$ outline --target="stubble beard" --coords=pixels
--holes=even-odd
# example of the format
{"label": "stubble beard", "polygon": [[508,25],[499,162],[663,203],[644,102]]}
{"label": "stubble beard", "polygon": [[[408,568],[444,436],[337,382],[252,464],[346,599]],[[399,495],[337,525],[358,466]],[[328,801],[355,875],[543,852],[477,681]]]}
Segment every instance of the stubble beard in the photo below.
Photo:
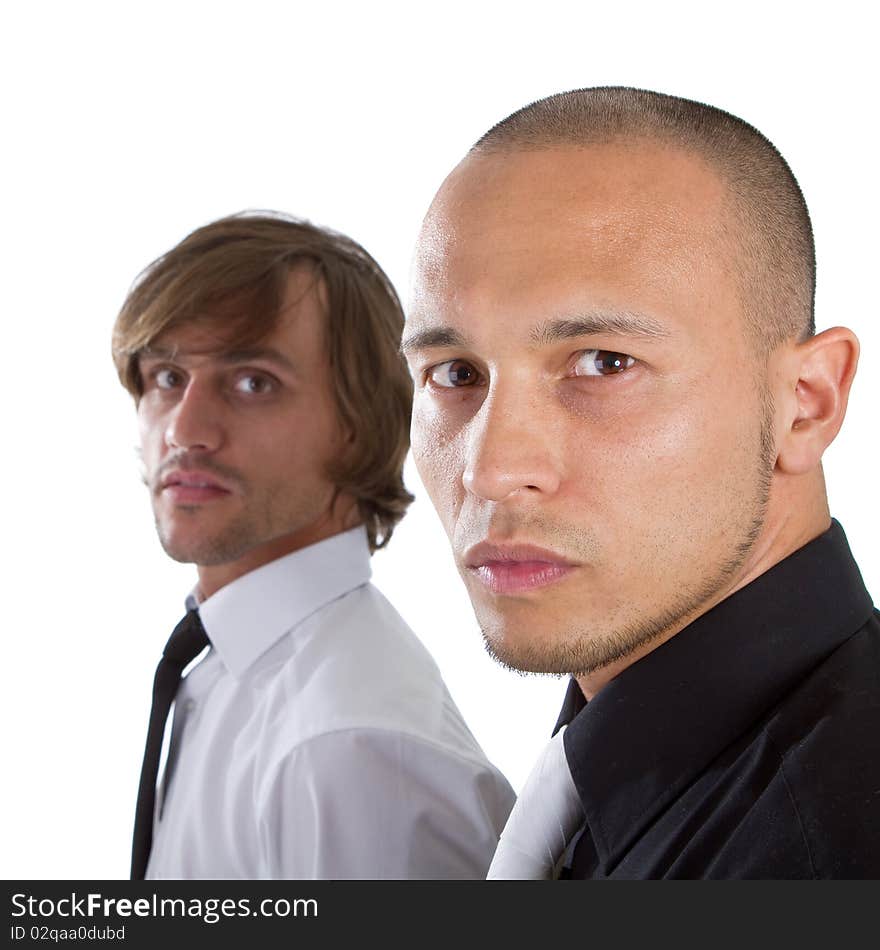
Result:
{"label": "stubble beard", "polygon": [[674,601],[648,616],[600,636],[590,627],[569,630],[554,643],[532,642],[508,646],[502,637],[493,636],[492,629],[478,617],[485,647],[490,656],[503,667],[520,674],[587,675],[622,660],[672,632],[682,628],[706,611],[715,601],[747,559],[763,529],[769,500],[775,448],[773,438],[773,404],[769,392],[764,391],[761,400],[761,423],[755,483],[750,514],[729,553],[697,587],[683,593]]}
{"label": "stubble beard", "polygon": [[[163,529],[161,522],[157,518],[156,525],[158,537],[165,553],[172,559],[181,563],[192,563],[201,566],[215,566],[235,561],[260,542],[260,536],[254,533],[253,526],[245,519],[239,519],[228,526],[221,532],[191,541],[179,541]],[[188,513],[192,510],[192,517],[198,517],[194,509],[184,509]]]}
{"label": "stubble beard", "polygon": [[[245,508],[215,531],[203,534],[197,530],[197,524],[193,525],[193,537],[176,538],[173,528],[166,530],[157,512],[155,518],[157,535],[165,553],[175,561],[208,567],[231,563],[242,557],[249,551],[291,530],[279,511],[275,493],[257,501],[252,498],[245,499]],[[178,506],[175,515],[175,519],[188,518],[195,522],[204,513],[199,506]]]}

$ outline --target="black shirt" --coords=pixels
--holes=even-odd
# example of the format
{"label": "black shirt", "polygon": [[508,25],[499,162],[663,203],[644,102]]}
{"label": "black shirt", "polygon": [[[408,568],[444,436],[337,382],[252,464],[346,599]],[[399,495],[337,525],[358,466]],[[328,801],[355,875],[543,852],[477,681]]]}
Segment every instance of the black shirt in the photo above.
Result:
{"label": "black shirt", "polygon": [[572,679],[556,729],[569,722],[563,743],[587,823],[570,851],[564,878],[880,878],[880,616],[873,606],[837,521],[829,530],[726,599],[613,679],[588,705]]}

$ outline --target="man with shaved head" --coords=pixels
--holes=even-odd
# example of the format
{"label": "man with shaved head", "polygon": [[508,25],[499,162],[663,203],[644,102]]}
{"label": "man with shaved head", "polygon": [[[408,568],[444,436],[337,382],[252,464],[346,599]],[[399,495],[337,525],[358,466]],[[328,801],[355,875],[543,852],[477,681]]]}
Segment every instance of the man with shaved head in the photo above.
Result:
{"label": "man with shaved head", "polygon": [[489,650],[501,663],[519,670],[572,676],[553,739],[527,783],[501,840],[489,877],[658,878],[876,878],[880,867],[880,621],[826,498],[821,457],[842,424],[859,353],[856,336],[841,326],[816,334],[813,315],[815,257],[809,214],[795,178],[776,148],[748,123],[711,106],[653,92],[615,87],[564,92],[519,110],[485,134],[443,184],[425,219],[417,253],[412,302],[402,345],[415,382],[412,444],[419,471],[445,526]]}

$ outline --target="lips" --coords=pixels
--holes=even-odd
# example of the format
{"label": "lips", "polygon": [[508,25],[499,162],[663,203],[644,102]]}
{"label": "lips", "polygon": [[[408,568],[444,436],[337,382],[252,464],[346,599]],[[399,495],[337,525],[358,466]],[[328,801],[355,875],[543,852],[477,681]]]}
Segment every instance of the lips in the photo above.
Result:
{"label": "lips", "polygon": [[464,564],[468,571],[490,591],[497,594],[518,594],[546,587],[561,580],[575,570],[577,565],[553,551],[528,544],[502,545],[479,543],[466,552]]}
{"label": "lips", "polygon": [[228,495],[232,492],[215,477],[207,472],[195,470],[191,471],[175,470],[168,473],[162,480],[160,484],[160,492],[168,496],[178,503],[183,504],[201,504],[220,499]]}

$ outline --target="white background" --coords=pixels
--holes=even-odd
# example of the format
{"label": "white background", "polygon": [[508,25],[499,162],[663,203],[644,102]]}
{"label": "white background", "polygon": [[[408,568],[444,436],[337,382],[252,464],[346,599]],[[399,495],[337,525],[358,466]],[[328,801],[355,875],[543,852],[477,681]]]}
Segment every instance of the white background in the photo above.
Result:
{"label": "white background", "polygon": [[[116,381],[109,354],[109,328],[137,271],[198,225],[243,208],[278,208],[348,232],[371,250],[405,295],[413,239],[434,190],[476,137],[515,108],[558,90],[596,84],[636,85],[705,100],[742,116],[766,133],[788,158],[807,196],[817,235],[819,267],[818,324],[849,324],[863,340],[863,358],[846,427],[826,458],[832,510],[842,520],[869,586],[880,592],[875,492],[880,361],[876,284],[878,241],[876,34],[860,1],[826,5],[740,2],[735,4],[542,2],[518,3],[153,3],[28,3],[0,22],[2,85],[3,461],[2,835],[0,877],[106,878],[127,875],[131,824],[154,665],[193,578],[191,568],[169,562],[155,541],[147,497],[138,479],[132,406]],[[505,673],[487,658],[435,516],[410,465],[406,476],[418,499],[389,548],[374,559],[376,580],[433,652],[460,707],[486,751],[518,789],[555,718],[564,682]]]}

